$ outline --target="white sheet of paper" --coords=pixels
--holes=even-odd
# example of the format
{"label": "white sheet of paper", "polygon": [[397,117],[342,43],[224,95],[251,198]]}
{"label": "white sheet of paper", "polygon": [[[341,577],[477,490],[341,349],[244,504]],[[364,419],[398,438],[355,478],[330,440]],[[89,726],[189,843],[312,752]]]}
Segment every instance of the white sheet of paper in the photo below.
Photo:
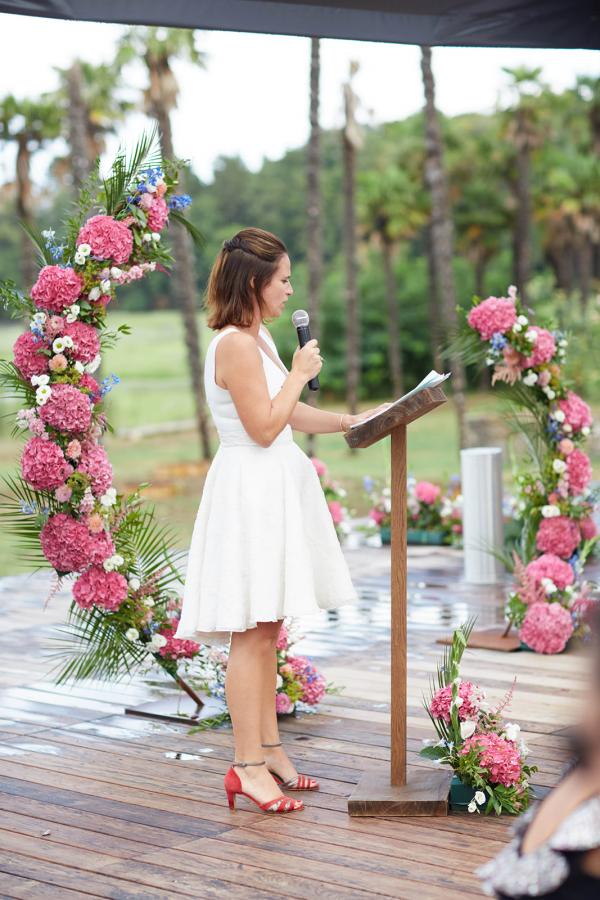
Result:
{"label": "white sheet of paper", "polygon": [[[450,377],[451,373],[441,374],[432,369],[422,380],[418,385],[391,404],[390,409],[402,403],[403,401],[425,389],[438,386]],[[376,417],[381,413],[376,413],[352,425],[351,428],[355,428]]]}

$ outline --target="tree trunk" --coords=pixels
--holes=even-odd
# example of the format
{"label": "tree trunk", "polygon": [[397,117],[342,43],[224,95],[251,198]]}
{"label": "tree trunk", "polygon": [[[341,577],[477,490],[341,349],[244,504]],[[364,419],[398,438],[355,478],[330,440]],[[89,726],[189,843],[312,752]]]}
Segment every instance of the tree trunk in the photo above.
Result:
{"label": "tree trunk", "polygon": [[515,228],[513,236],[513,257],[514,279],[523,303],[527,304],[528,300],[527,291],[527,286],[531,273],[531,195],[530,150],[524,110],[517,110],[516,154],[516,182],[515,187],[517,204]]}
{"label": "tree trunk", "polygon": [[82,90],[82,75],[80,63],[76,60],[68,71],[67,81],[69,98],[68,121],[68,127],[70,151],[71,171],[74,190],[79,192],[90,171],[90,162],[88,158],[87,137],[87,112]]}
{"label": "tree trunk", "polygon": [[429,299],[429,311],[431,346],[431,352],[435,370],[441,372],[443,368],[443,362],[441,346],[442,341],[441,330],[441,315],[434,260],[433,245],[431,234],[431,224],[427,225],[426,232],[427,264],[428,268],[429,289],[428,293]]}
{"label": "tree trunk", "polygon": [[[32,185],[30,175],[31,154],[28,139],[24,134],[18,137],[17,146],[16,169],[17,196],[16,201],[18,219],[31,226],[33,225],[32,200]],[[21,269],[25,292],[29,292],[37,277],[37,268],[34,250],[32,242],[28,235],[20,228],[21,235]]]}
{"label": "tree trunk", "polygon": [[591,283],[593,259],[593,247],[591,239],[588,233],[582,234],[578,243],[578,260],[580,295],[580,300],[582,311],[585,317],[587,309],[591,288]]}
{"label": "tree trunk", "polygon": [[[193,257],[189,236],[183,227],[175,224],[169,229],[175,263],[173,278],[173,285],[176,302],[183,315],[184,334],[195,409],[195,415],[202,456],[206,460],[210,460],[212,456],[206,409],[206,400],[204,388],[202,359],[197,321],[196,316],[198,309]],[[168,110],[159,102],[154,102],[154,113],[159,125],[161,146],[163,157],[174,159],[171,125]],[[160,76],[150,68],[151,83]]]}
{"label": "tree trunk", "polygon": [[[447,336],[457,328],[456,302],[453,269],[454,236],[446,173],[444,165],[442,136],[438,115],[435,105],[435,88],[431,62],[431,47],[422,46],[422,71],[425,99],[425,180],[431,195],[431,224],[432,262],[435,273],[435,281],[439,291],[444,330]],[[452,372],[453,396],[456,410],[460,448],[464,447],[466,440],[465,411],[465,369],[462,359],[458,356],[450,360]]]}
{"label": "tree trunk", "polygon": [[393,266],[393,249],[392,242],[384,238],[382,244],[384,274],[388,313],[389,337],[388,353],[393,392],[394,397],[400,397],[403,393],[403,372],[399,314],[399,301],[395,274]]}
{"label": "tree trunk", "polygon": [[[319,113],[320,89],[320,38],[311,38],[310,90],[310,134],[308,148],[307,187],[307,219],[308,225],[307,248],[308,274],[308,308],[311,324],[311,334],[320,340],[320,300],[322,273],[322,231],[320,177],[320,136]],[[307,437],[307,452],[310,457],[315,456],[316,436],[310,433]],[[318,406],[318,391],[308,391],[307,403],[312,406]]]}
{"label": "tree trunk", "polygon": [[349,83],[346,87],[346,127],[343,134],[343,180],[344,202],[344,245],[346,280],[345,292],[347,319],[346,328],[346,345],[347,379],[346,394],[348,411],[354,415],[357,411],[358,396],[360,373],[360,329],[357,287],[356,208],[355,195],[356,143],[352,136],[356,128],[353,116],[353,104],[347,97],[353,92]]}

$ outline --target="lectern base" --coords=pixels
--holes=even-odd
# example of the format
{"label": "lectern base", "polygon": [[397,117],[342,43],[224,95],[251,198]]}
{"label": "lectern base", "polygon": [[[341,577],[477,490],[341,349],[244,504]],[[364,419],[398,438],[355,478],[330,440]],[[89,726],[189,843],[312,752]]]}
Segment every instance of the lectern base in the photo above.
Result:
{"label": "lectern base", "polygon": [[224,704],[213,698],[201,696],[204,703],[200,708],[189,696],[177,694],[177,695],[146,703],[134,708],[129,707],[125,708],[125,714],[128,715],[174,723],[185,724],[193,726],[208,718],[221,714],[226,710]]}
{"label": "lectern base", "polygon": [[389,767],[384,770],[364,773],[350,797],[348,801],[348,815],[368,817],[446,816],[448,812],[449,793],[452,776],[452,771],[409,770],[407,774],[407,783],[403,785],[390,785]]}
{"label": "lectern base", "polygon": [[[521,649],[521,642],[519,637],[515,632],[505,635],[505,626],[500,627],[492,627],[473,631],[469,637],[468,646],[471,649],[486,649],[504,652],[513,652]],[[445,637],[437,639],[436,643],[448,645],[452,643],[452,637]]]}

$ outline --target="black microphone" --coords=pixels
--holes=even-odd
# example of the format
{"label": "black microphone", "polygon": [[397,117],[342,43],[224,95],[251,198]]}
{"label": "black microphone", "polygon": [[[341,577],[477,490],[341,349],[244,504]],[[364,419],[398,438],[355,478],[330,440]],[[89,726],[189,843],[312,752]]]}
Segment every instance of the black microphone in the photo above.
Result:
{"label": "black microphone", "polygon": [[[301,349],[311,338],[309,323],[309,316],[307,312],[303,310],[296,310],[292,316],[292,321],[297,331],[299,345]],[[309,389],[315,391],[320,389],[318,375],[307,382]]]}

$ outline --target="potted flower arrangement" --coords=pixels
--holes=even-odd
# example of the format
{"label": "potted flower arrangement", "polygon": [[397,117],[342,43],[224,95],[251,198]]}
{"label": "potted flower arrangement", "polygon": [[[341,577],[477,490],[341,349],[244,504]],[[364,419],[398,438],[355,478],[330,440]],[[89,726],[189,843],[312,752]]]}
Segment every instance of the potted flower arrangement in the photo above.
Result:
{"label": "potted flower arrangement", "polygon": [[311,461],[319,478],[335,528],[338,538],[341,542],[350,531],[350,527],[348,519],[348,509],[342,504],[347,495],[346,490],[340,486],[330,478],[327,466],[323,461],[315,457],[311,457]]}
{"label": "potted flower arrangement", "polygon": [[[407,481],[407,511],[408,517],[407,544],[451,544],[459,546],[462,540],[462,495],[455,484],[445,496],[440,486],[427,481],[417,481],[410,476]],[[379,530],[382,544],[389,544],[391,537],[391,492],[388,486],[380,490],[375,490],[375,483],[370,477],[365,476],[363,483],[372,505],[368,515]]]}
{"label": "potted flower arrangement", "polygon": [[432,682],[430,694],[424,704],[438,737],[438,743],[428,743],[419,753],[423,757],[451,767],[454,773],[451,788],[450,802],[453,809],[466,809],[469,813],[521,814],[529,805],[533,796],[529,779],[538,769],[525,763],[528,751],[520,735],[520,727],[516,724],[503,722],[502,714],[512,698],[512,688],[503,701],[495,710],[491,710],[485,700],[485,695],[479,686],[460,677],[460,663],[474,623],[470,622],[457,629]]}

